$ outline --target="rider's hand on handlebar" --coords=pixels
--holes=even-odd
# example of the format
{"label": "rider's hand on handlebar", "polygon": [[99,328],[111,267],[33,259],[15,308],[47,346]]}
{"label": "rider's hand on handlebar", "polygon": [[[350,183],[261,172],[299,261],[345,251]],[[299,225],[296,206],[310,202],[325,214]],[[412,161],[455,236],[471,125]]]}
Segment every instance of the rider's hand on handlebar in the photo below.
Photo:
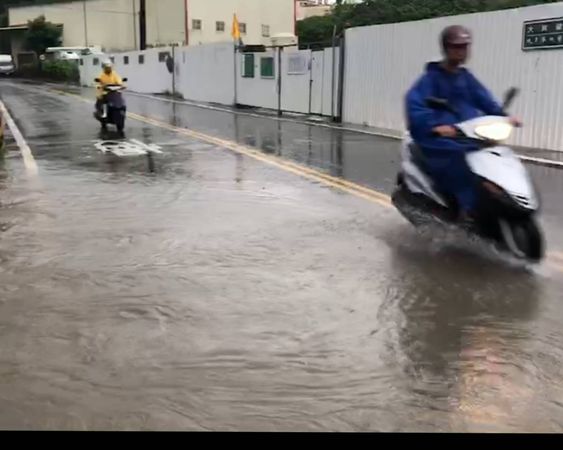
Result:
{"label": "rider's hand on handlebar", "polygon": [[447,137],[451,138],[456,137],[458,133],[456,128],[450,125],[443,125],[433,128],[432,131],[433,133],[442,137]]}
{"label": "rider's hand on handlebar", "polygon": [[510,117],[509,120],[512,125],[517,128],[519,128],[523,126],[523,124],[521,120],[515,117]]}

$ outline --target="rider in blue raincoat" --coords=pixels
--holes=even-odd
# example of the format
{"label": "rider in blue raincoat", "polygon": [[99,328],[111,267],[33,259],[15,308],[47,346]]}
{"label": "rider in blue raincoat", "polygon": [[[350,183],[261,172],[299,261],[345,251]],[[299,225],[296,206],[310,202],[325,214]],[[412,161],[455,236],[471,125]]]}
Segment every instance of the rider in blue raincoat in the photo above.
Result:
{"label": "rider in blue raincoat", "polygon": [[[406,96],[407,121],[409,130],[414,140],[420,147],[425,157],[426,170],[441,191],[453,195],[457,201],[460,211],[460,220],[469,219],[476,206],[476,192],[474,186],[474,179],[465,159],[465,153],[478,149],[475,145],[467,141],[451,139],[456,136],[456,129],[451,125],[484,115],[506,115],[502,109],[489,92],[473,75],[470,71],[463,67],[468,58],[472,40],[469,30],[461,26],[451,26],[442,31],[441,40],[444,57],[444,61],[428,63],[426,73],[419,78]],[[457,116],[450,111],[428,107],[426,100],[430,97],[445,99],[458,112]],[[516,126],[520,123],[515,119],[511,119]]]}

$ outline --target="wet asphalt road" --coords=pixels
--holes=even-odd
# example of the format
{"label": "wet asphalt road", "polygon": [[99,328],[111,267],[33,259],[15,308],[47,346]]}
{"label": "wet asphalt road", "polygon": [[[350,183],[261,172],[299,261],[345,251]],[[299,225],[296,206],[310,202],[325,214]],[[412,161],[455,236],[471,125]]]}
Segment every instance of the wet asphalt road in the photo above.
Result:
{"label": "wet asphalt road", "polygon": [[[108,429],[299,431],[563,431],[563,263],[552,259],[534,270],[524,270],[489,253],[480,243],[458,243],[456,236],[421,236],[391,209],[206,142],[154,125],[129,119],[126,138],[159,146],[161,154],[117,157],[95,148],[100,135],[88,104],[40,86],[1,81],[0,94],[26,138],[40,168],[37,176],[27,173],[17,147],[10,143],[0,177],[0,429]],[[128,95],[129,109],[137,114],[251,146],[389,194],[397,167],[397,142],[354,133],[209,110]],[[551,252],[562,251],[563,172],[544,167],[530,167],[544,198],[544,223]],[[87,97],[91,91],[70,89]]]}

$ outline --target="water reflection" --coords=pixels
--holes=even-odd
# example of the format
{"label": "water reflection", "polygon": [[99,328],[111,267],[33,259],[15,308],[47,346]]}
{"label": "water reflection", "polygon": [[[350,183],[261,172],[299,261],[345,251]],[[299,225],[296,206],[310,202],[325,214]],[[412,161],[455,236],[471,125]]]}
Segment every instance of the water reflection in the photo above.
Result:
{"label": "water reflection", "polygon": [[454,428],[486,427],[495,430],[528,425],[533,428],[534,418],[528,415],[526,407],[534,395],[534,385],[536,381],[534,355],[530,347],[530,324],[537,312],[542,290],[536,276],[532,273],[500,265],[450,249],[435,255],[399,247],[392,254],[392,266],[400,285],[399,302],[395,310],[396,340],[393,344],[394,353],[409,381],[409,389],[416,402],[429,408],[448,411]]}

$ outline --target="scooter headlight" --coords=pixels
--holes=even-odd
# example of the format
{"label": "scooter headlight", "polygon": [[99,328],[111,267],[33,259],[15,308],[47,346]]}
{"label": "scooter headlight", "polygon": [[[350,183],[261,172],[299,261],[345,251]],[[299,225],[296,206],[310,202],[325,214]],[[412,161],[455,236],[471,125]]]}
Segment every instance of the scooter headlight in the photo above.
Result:
{"label": "scooter headlight", "polygon": [[509,138],[512,132],[514,127],[510,124],[505,122],[497,122],[484,125],[480,125],[475,128],[475,134],[484,139],[497,142],[503,141]]}

